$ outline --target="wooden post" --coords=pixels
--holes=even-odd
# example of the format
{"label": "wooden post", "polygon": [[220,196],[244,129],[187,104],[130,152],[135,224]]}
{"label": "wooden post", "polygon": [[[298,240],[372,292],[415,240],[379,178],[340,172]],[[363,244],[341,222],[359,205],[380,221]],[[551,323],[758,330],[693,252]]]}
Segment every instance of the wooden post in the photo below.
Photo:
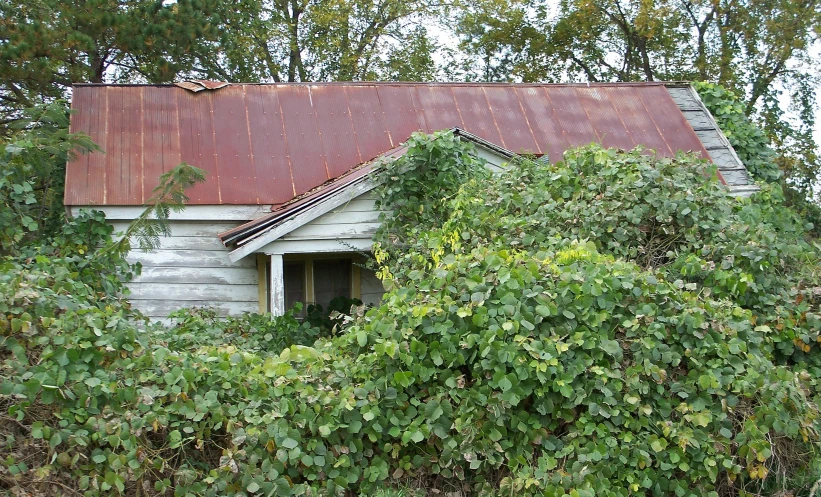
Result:
{"label": "wooden post", "polygon": [[272,315],[277,316],[283,315],[285,311],[285,295],[284,282],[283,259],[282,255],[278,254],[270,254],[271,267],[270,274],[270,306]]}

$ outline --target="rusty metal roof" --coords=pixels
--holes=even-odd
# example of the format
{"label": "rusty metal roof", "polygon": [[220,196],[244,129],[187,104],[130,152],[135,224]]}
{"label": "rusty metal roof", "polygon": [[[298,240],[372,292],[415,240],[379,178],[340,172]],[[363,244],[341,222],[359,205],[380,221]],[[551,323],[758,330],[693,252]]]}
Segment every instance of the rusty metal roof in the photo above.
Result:
{"label": "rusty metal roof", "polygon": [[379,156],[373,160],[357,166],[338,177],[328,181],[305,193],[273,209],[271,213],[219,234],[218,238],[225,244],[234,243],[243,243],[280,222],[286,220],[303,211],[308,209],[331,194],[347,186],[366,180],[369,174],[379,164],[386,160],[393,160],[405,154],[408,149],[404,144]]}
{"label": "rusty metal roof", "polygon": [[282,84],[233,84],[222,87],[213,81],[182,85],[206,87],[210,90],[195,92],[176,85],[76,85],[73,91],[71,131],[86,133],[107,152],[81,156],[67,166],[65,205],[140,205],[149,197],[160,175],[183,161],[208,171],[207,180],[189,191],[190,205],[281,205],[398,146],[417,130],[429,132],[457,127],[515,153],[544,154],[557,161],[566,149],[593,142],[628,150],[640,144],[654,149],[664,157],[683,149],[710,156],[662,83],[588,84],[328,83]]}

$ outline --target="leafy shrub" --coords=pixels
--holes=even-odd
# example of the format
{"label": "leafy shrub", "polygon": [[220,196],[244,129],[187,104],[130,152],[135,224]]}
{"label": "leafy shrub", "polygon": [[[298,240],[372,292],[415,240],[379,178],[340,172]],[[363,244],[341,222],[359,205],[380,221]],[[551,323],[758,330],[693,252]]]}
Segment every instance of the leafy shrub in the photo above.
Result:
{"label": "leafy shrub", "polygon": [[237,317],[220,317],[211,309],[186,309],[178,310],[169,316],[174,323],[170,326],[154,326],[150,331],[158,341],[164,343],[171,349],[181,351],[192,350],[205,346],[241,346],[244,351],[262,355],[279,353],[292,345],[311,345],[324,334],[329,337],[329,332],[308,322],[300,322],[294,315],[299,313],[299,308],[295,308],[274,320],[268,315],[250,313]]}
{"label": "leafy shrub", "polygon": [[327,309],[323,309],[321,305],[317,304],[311,304],[307,305],[305,320],[307,324],[324,332],[324,336],[329,337],[336,331],[340,329],[350,317],[352,307],[358,307],[364,305],[360,299],[338,296],[331,300],[328,305]]}
{"label": "leafy shrub", "polygon": [[[0,269],[0,366],[1,372],[0,401],[6,414],[0,421],[5,469],[1,486],[21,486],[34,489],[60,485],[91,495],[132,492],[163,494],[169,488],[178,493],[221,495],[254,488],[260,467],[245,460],[244,442],[248,436],[249,456],[256,462],[264,454],[268,493],[274,484],[286,496],[291,487],[284,464],[269,457],[275,443],[289,445],[286,432],[265,431],[299,400],[290,386],[281,386],[285,369],[278,367],[280,347],[289,346],[291,338],[309,341],[312,333],[289,315],[271,321],[270,317],[251,316],[217,323],[198,313],[178,314],[179,326],[164,333],[138,330],[128,304],[114,296],[103,296],[69,270],[62,260],[43,261],[29,268],[7,262]],[[293,358],[314,356],[313,348],[294,346],[283,352]],[[272,477],[272,468],[278,468],[280,479]]]}
{"label": "leafy shrub", "polygon": [[805,220],[813,225],[808,228],[813,236],[817,237],[821,236],[821,207],[818,202],[817,189],[813,187],[815,175],[812,171],[812,159],[817,159],[817,154],[810,151],[804,156],[793,157],[788,154],[778,154],[772,149],[770,140],[764,131],[749,120],[745,113],[744,105],[736,94],[717,84],[702,82],[693,84],[705,105],[710,111],[742,161],[755,180],[771,183],[780,182],[787,205]]}
{"label": "leafy shrub", "polygon": [[[750,200],[729,198],[715,179],[714,170],[692,158],[656,159],[639,152],[622,153],[591,146],[567,154],[556,166],[526,161],[490,180],[483,172],[453,190],[444,189],[428,209],[405,212],[405,219],[387,218],[381,234],[382,258],[389,261],[394,288],[381,306],[350,332],[360,337],[416,408],[410,417],[387,413],[401,424],[400,467],[461,476],[470,468],[480,478],[501,467],[512,471],[499,487],[511,493],[618,495],[627,490],[679,495],[735,492],[777,470],[796,478],[813,474],[806,455],[774,458],[797,444],[816,454],[818,437],[817,406],[807,397],[818,390],[819,250],[806,239],[803,223],[782,204],[774,187]],[[387,166],[384,179],[405,171],[405,181],[437,190],[436,176],[415,165],[433,141],[409,149],[411,159]],[[384,204],[390,206],[402,191],[389,185],[382,190]],[[420,226],[421,236],[407,237],[408,226]],[[424,447],[413,447],[413,439],[429,441]]]}

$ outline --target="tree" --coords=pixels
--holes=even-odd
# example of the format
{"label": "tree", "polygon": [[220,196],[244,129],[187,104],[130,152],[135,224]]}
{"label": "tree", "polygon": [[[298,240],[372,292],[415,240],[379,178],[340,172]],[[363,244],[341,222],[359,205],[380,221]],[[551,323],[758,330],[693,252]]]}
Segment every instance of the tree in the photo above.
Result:
{"label": "tree", "polygon": [[[226,26],[231,30],[204,65],[205,69],[227,80],[288,82],[324,80],[405,79],[424,74],[431,74],[432,61],[422,63],[427,69],[419,73],[419,61],[430,58],[435,48],[419,23],[433,13],[435,5],[427,0],[241,0],[226,17]],[[397,72],[396,56],[419,59]]]}
{"label": "tree", "polygon": [[79,151],[88,152],[98,149],[87,136],[80,134],[70,134],[68,130],[68,114],[65,102],[58,102],[25,110],[22,119],[15,121],[9,135],[0,141],[0,230],[0,256],[19,252],[20,246],[35,239],[44,240],[60,230],[64,211],[62,202],[66,161]]}
{"label": "tree", "polygon": [[54,0],[2,0],[0,4],[0,98],[5,119],[16,118],[20,109],[41,102],[66,96],[71,85],[75,83],[128,82],[139,81],[157,83],[171,81],[180,73],[197,71],[197,61],[211,50],[211,43],[218,41],[220,21],[215,0],[183,0],[167,5],[161,0],[80,0],[73,2]]}

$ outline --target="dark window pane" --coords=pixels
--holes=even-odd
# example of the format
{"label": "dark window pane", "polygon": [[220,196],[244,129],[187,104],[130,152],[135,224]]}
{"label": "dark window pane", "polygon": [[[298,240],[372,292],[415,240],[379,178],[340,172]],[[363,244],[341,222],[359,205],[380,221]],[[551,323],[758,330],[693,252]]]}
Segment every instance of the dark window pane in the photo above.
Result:
{"label": "dark window pane", "polygon": [[285,262],[283,269],[284,273],[285,299],[285,308],[290,309],[298,302],[305,303],[305,264],[302,260],[295,262]]}
{"label": "dark window pane", "polygon": [[329,304],[334,298],[342,296],[347,298],[351,297],[351,259],[336,259],[334,260],[314,260],[313,267],[314,292],[316,299],[316,303],[322,306],[323,309],[327,309]]}

